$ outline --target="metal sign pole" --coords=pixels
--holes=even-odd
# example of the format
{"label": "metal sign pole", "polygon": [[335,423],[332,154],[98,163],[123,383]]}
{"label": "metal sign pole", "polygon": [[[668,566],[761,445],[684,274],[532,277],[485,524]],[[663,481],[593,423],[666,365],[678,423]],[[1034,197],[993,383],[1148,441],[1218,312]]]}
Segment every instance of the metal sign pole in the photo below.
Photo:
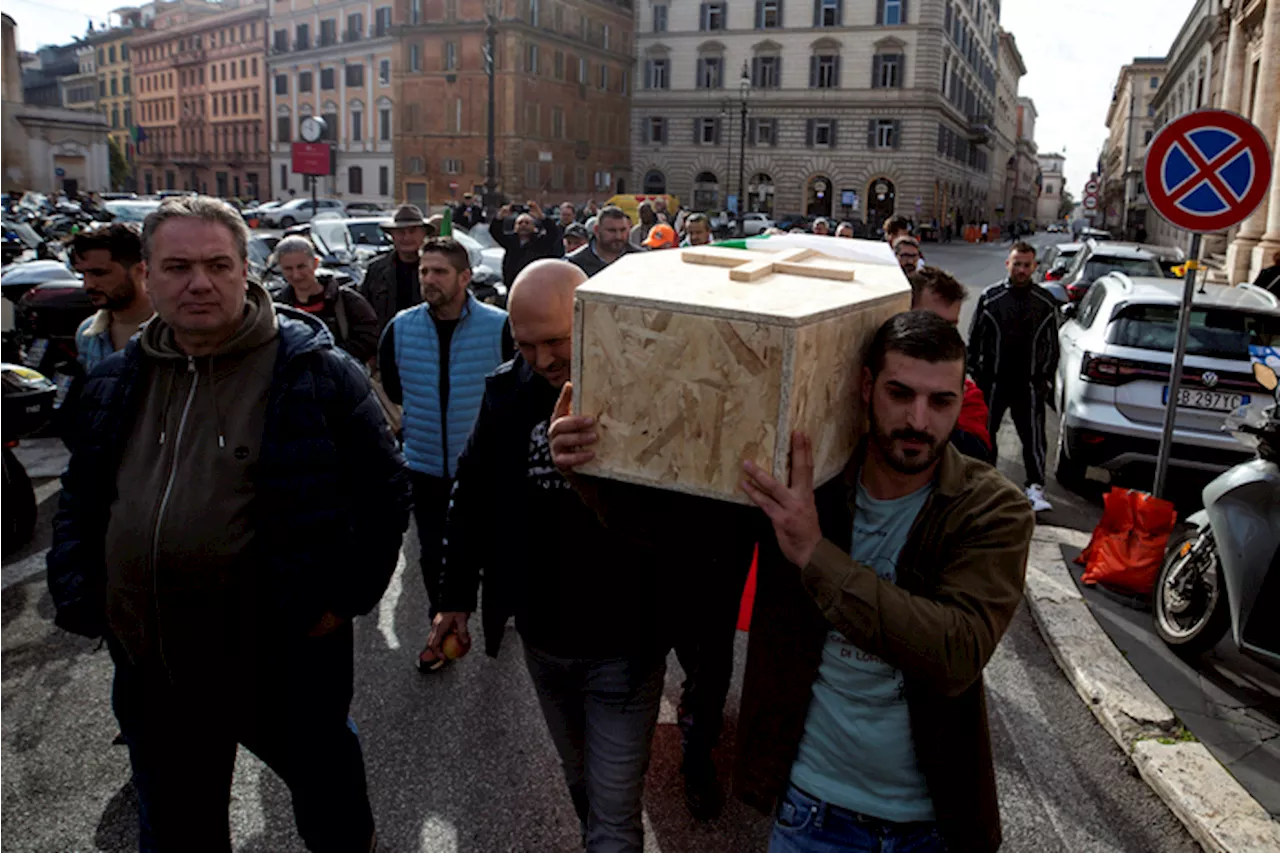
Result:
{"label": "metal sign pole", "polygon": [[1157,497],[1164,497],[1165,486],[1176,418],[1193,303],[1195,279],[1198,271],[1202,237],[1200,233],[1194,233],[1184,279],[1184,289],[1179,316],[1178,329],[1163,423],[1163,430],[1156,470],[1153,493]]}

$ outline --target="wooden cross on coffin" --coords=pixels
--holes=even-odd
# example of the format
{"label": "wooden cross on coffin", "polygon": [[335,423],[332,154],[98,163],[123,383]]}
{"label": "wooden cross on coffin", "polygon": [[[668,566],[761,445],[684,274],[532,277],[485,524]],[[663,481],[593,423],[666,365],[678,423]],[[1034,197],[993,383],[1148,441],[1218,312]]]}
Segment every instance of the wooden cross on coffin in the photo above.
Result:
{"label": "wooden cross on coffin", "polygon": [[729,268],[730,281],[751,283],[759,281],[767,276],[778,273],[807,277],[850,282],[855,280],[855,268],[851,263],[834,259],[814,249],[796,248],[773,253],[765,253],[751,250],[708,247],[682,250],[682,262]]}

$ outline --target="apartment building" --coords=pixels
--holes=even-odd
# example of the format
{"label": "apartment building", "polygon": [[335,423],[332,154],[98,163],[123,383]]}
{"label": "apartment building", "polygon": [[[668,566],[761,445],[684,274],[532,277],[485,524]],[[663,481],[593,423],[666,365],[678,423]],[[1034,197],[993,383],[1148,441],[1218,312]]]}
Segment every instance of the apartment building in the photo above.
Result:
{"label": "apartment building", "polygon": [[327,140],[334,144],[335,174],[320,178],[317,193],[346,200],[389,204],[396,199],[392,62],[395,43],[393,35],[393,3],[387,0],[268,0],[270,28],[268,64],[271,120],[271,166],[275,198],[310,192],[306,176],[291,173],[291,143],[298,139],[298,125],[307,115],[324,118]]}
{"label": "apartment building", "polygon": [[494,134],[497,191],[510,198],[548,201],[601,199],[616,193],[637,191],[627,180],[631,169],[631,107],[633,40],[633,15],[630,0],[451,0],[396,0],[395,20],[398,37],[393,65],[395,114],[393,131],[398,198],[422,205],[448,203],[468,192],[483,192],[487,173],[486,149],[488,96],[486,6],[493,7],[495,98]]}
{"label": "apartment building", "polygon": [[267,7],[264,2],[227,2],[205,6],[177,5],[159,10],[147,29],[136,32],[129,44],[133,75],[135,119],[140,128],[137,166],[139,190],[149,193],[164,189],[186,189],[226,197],[258,198],[269,192],[269,168],[266,81]]}
{"label": "apartment building", "polygon": [[1121,68],[1106,117],[1106,123],[1109,133],[1102,159],[1101,183],[1102,187],[1101,199],[1105,225],[1116,233],[1132,239],[1144,234],[1149,235],[1157,214],[1151,213],[1143,180],[1146,152],[1154,133],[1156,111],[1154,101],[1167,72],[1167,65],[1164,57],[1139,57]]}

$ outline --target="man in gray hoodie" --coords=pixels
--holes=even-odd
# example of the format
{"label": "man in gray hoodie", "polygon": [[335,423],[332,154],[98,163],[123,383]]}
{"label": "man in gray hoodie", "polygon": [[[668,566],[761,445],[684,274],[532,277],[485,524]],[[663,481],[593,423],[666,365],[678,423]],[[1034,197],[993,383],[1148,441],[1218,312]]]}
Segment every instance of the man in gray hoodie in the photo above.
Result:
{"label": "man in gray hoodie", "polygon": [[78,414],[77,444],[65,475],[48,559],[49,583],[60,628],[106,640],[116,666],[112,703],[130,753],[139,800],[142,851],[227,851],[229,786],[237,747],[244,744],[280,775],[291,790],[299,832],[311,851],[372,851],[374,834],[359,741],[347,722],[352,693],[352,618],[375,607],[393,571],[408,513],[409,492],[404,463],[364,374],[354,362],[336,352],[331,334],[320,319],[273,303],[261,285],[247,278],[246,229],[236,211],[217,199],[194,197],[168,201],[146,219],[142,240],[147,289],[158,314],[141,336],[105,360],[87,381]]}

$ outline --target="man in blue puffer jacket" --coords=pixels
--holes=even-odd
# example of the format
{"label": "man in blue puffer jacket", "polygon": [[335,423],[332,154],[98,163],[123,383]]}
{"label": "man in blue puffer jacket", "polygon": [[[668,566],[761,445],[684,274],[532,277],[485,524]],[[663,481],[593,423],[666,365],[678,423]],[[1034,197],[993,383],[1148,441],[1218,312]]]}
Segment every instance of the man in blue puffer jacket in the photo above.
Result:
{"label": "man in blue puffer jacket", "polygon": [[130,753],[140,810],[140,847],[144,852],[228,850],[228,791],[238,744],[243,744],[275,770],[291,789],[299,832],[311,851],[371,851],[375,841],[359,741],[347,722],[353,687],[353,618],[375,607],[394,570],[410,505],[408,472],[361,367],[339,350],[321,320],[275,305],[263,287],[247,278],[246,229],[237,211],[216,198],[190,197],[168,201],[146,219],[141,241],[147,285],[158,315],[139,337],[101,363],[88,378],[78,412],[78,441],[65,475],[48,560],[48,579],[59,627],[88,637],[105,637],[116,665],[113,706]]}
{"label": "man in blue puffer jacket", "polygon": [[[398,313],[384,332],[379,349],[379,368],[383,386],[390,400],[403,406],[403,444],[413,486],[414,514],[421,546],[421,567],[430,602],[428,626],[438,610],[438,584],[444,526],[458,458],[464,448],[480,408],[487,375],[515,355],[506,312],[478,301],[468,290],[471,275],[469,256],[464,246],[449,237],[429,238],[420,251],[419,274],[424,302]],[[428,673],[442,669],[447,661],[425,647],[418,659],[418,670]]]}

